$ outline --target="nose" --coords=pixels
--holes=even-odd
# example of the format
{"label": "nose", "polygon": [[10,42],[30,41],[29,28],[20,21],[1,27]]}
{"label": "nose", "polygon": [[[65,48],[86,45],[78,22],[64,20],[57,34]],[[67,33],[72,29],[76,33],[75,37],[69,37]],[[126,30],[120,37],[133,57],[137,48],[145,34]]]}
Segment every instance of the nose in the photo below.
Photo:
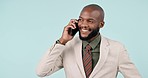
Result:
{"label": "nose", "polygon": [[88,25],[87,21],[79,21],[79,26],[82,28],[87,28],[88,26]]}

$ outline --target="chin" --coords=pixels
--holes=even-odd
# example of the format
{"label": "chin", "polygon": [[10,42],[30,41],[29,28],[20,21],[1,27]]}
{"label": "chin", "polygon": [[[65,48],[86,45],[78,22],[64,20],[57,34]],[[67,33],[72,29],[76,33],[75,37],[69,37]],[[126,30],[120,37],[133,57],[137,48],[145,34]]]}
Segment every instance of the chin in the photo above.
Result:
{"label": "chin", "polygon": [[81,35],[82,38],[87,38],[89,36],[87,35]]}
{"label": "chin", "polygon": [[80,33],[79,37],[80,39],[86,41],[84,40],[89,40],[91,38],[88,38],[88,35],[81,35]]}
{"label": "chin", "polygon": [[83,33],[85,32],[80,32],[81,37],[85,38],[89,36],[88,35],[92,32]]}

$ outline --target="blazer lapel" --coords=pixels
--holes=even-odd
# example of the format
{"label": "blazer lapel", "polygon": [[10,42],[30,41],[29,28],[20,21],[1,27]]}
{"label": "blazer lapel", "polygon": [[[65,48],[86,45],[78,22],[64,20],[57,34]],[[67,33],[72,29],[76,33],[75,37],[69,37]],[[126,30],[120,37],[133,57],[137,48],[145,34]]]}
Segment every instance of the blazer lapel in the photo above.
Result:
{"label": "blazer lapel", "polygon": [[101,36],[101,40],[100,49],[100,57],[97,64],[96,65],[90,76],[90,78],[93,78],[94,75],[97,74],[98,70],[99,72],[101,68],[105,62],[108,55],[109,50],[108,46],[109,44],[106,38],[105,38]]}
{"label": "blazer lapel", "polygon": [[83,65],[82,56],[82,42],[79,38],[79,40],[76,44],[74,48],[75,51],[76,61],[79,69],[84,78],[85,78],[85,74]]}

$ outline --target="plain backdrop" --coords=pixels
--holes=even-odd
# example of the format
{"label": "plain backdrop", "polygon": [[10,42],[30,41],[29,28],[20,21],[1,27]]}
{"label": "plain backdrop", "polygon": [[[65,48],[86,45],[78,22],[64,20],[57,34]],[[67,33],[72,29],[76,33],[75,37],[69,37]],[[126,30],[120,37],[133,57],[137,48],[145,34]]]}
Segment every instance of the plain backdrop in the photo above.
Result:
{"label": "plain backdrop", "polygon": [[[68,24],[69,20],[75,18],[77,19],[83,7],[89,4],[94,3],[102,6],[105,12],[105,26],[100,31],[103,36],[116,40],[124,44],[128,50],[129,55],[131,59],[135,64],[143,78],[148,78],[147,70],[148,70],[148,34],[148,0],[0,0],[0,78],[38,78],[35,72],[37,65],[42,57],[46,50],[54,44],[56,40],[60,38],[64,27]],[[63,69],[46,78],[66,78],[65,74]],[[120,73],[117,78],[124,78]]]}

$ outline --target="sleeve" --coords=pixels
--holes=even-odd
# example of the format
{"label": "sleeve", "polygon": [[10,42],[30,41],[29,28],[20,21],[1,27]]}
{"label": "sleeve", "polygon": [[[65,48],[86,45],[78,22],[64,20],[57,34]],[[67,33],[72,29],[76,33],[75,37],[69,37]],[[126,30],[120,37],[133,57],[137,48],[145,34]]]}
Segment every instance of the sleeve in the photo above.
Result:
{"label": "sleeve", "polygon": [[119,72],[121,72],[124,77],[125,78],[142,78],[139,73],[135,66],[131,61],[128,55],[127,51],[124,46],[121,46],[119,57],[119,67],[118,65]]}
{"label": "sleeve", "polygon": [[36,70],[36,74],[40,77],[44,77],[49,75],[53,73],[62,68],[63,68],[62,55],[61,55],[65,47],[65,46],[60,44],[56,44],[48,50],[43,57],[39,63]]}

